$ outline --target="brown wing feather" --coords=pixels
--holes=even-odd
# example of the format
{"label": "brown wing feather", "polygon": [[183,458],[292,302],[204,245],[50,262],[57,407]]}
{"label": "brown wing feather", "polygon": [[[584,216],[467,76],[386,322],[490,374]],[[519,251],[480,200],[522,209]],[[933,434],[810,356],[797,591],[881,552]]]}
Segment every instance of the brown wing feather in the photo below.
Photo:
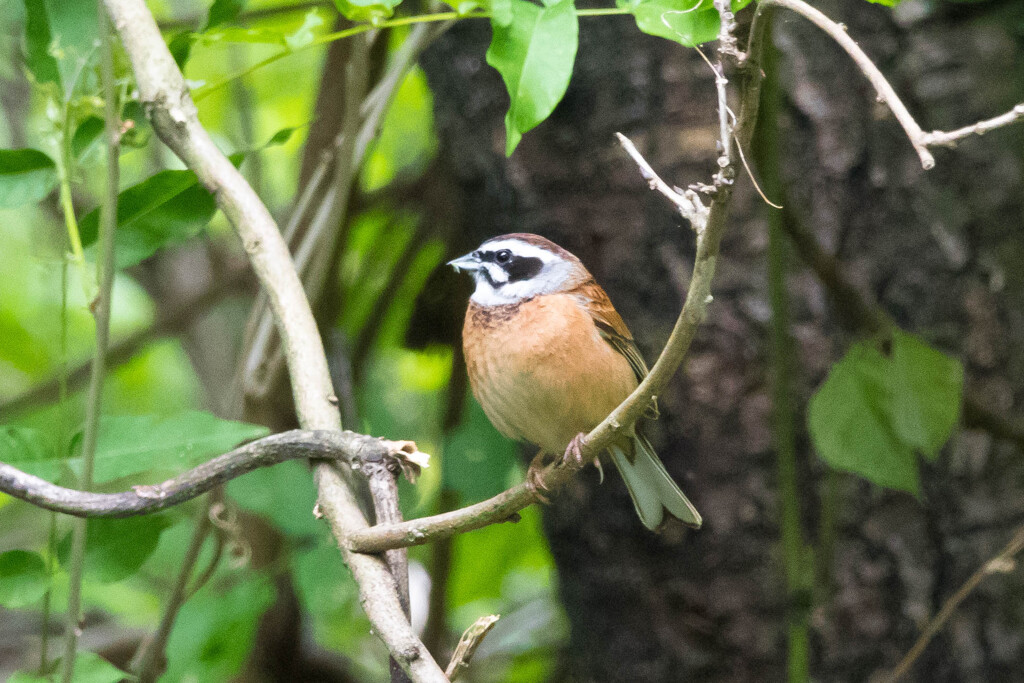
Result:
{"label": "brown wing feather", "polygon": [[[601,336],[614,348],[626,358],[639,382],[650,372],[627,326],[615,309],[606,293],[595,280],[590,279],[573,289],[572,293],[580,297],[595,323]],[[657,420],[659,413],[655,399],[644,416]]]}

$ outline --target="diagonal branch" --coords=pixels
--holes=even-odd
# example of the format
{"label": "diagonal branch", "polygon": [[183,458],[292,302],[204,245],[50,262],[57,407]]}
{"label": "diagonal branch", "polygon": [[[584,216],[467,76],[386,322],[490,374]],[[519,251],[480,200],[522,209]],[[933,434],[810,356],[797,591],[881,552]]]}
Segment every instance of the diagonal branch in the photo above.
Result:
{"label": "diagonal branch", "polygon": [[[198,120],[198,113],[184,79],[143,0],[103,0],[131,63],[143,106],[158,136],[196,175],[217,200],[218,205],[237,232],[270,303],[285,351],[299,423],[306,429],[339,431],[340,420],[321,337],[286,245],[272,216],[246,181],[215,144]],[[359,586],[361,601],[375,631],[413,681],[447,681],[446,677],[413,631],[403,612],[394,580],[382,558],[352,553],[343,548],[341,553]],[[345,533],[369,526],[354,496],[348,478],[352,474],[322,462],[315,469],[321,508],[337,538],[344,538]]]}
{"label": "diagonal branch", "polygon": [[131,491],[116,493],[96,493],[65,488],[0,462],[0,491],[40,507],[79,517],[100,517],[119,518],[154,513],[190,500],[232,479],[257,469],[296,459],[313,459],[365,463],[387,463],[404,460],[415,463],[421,455],[410,442],[393,442],[347,431],[313,431],[293,430],[259,439],[215,458],[159,484],[133,487]]}
{"label": "diagonal branch", "polygon": [[935,167],[935,160],[928,148],[935,146],[952,146],[960,139],[973,135],[981,135],[993,129],[1007,125],[1024,118],[1024,102],[1004,114],[951,132],[935,131],[927,133],[919,125],[883,74],[870,58],[848,34],[845,26],[830,19],[819,10],[800,0],[760,0],[751,27],[752,32],[762,30],[758,25],[768,23],[768,16],[774,7],[783,7],[801,15],[823,30],[845,50],[874,87],[879,98],[886,103],[904,130],[918,155],[925,170]]}

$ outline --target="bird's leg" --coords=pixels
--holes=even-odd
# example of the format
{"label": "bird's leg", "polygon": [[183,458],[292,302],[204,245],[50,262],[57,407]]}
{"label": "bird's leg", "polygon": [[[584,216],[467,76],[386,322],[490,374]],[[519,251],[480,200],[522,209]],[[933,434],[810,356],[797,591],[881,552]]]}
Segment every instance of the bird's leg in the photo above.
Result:
{"label": "bird's leg", "polygon": [[581,432],[574,437],[569,443],[562,457],[561,465],[566,466],[573,467],[576,469],[582,469],[585,459],[582,449],[586,442],[586,434]]}
{"label": "bird's leg", "polygon": [[530,488],[538,501],[546,505],[551,501],[544,495],[543,491],[547,491],[548,489],[543,480],[543,474],[546,467],[546,453],[541,449],[536,455],[530,463],[527,474],[527,484]]}

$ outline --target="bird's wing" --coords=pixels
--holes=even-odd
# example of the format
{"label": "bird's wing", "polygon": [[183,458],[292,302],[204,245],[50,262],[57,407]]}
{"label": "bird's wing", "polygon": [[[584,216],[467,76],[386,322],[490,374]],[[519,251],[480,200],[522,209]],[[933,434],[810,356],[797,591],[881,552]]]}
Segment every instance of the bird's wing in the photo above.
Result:
{"label": "bird's wing", "polygon": [[[607,294],[592,278],[578,287],[576,291],[584,306],[590,314],[601,336],[617,351],[625,357],[639,382],[650,372],[627,326],[612,304]],[[653,400],[644,416],[656,420],[659,415],[657,400]]]}

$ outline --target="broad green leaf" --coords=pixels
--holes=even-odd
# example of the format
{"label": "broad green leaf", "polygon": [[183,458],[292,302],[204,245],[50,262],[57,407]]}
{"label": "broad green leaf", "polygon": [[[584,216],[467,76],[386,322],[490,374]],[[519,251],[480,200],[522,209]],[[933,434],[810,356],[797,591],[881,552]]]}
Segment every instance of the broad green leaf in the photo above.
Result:
{"label": "broad green leaf", "polygon": [[0,606],[14,609],[28,607],[40,600],[47,590],[49,580],[43,558],[37,553],[23,550],[12,550],[0,554]]}
{"label": "broad green leaf", "polygon": [[[117,224],[115,243],[117,265],[122,268],[137,264],[165,246],[184,242],[202,230],[216,211],[215,198],[201,186],[193,172],[182,170],[168,170],[159,172],[144,181],[121,192],[118,197]],[[97,241],[99,210],[95,209],[82,218],[79,224],[83,245],[87,247]]]}
{"label": "broad green leaf", "polygon": [[37,83],[53,83],[60,89],[60,72],[56,60],[50,51],[52,39],[49,19],[44,0],[24,0],[26,22],[25,26],[26,40],[25,59],[28,69]]}
{"label": "broad green leaf", "polygon": [[168,43],[168,47],[178,67],[183,70],[191,55],[191,50],[197,38],[196,34],[191,31],[183,31],[173,36]]}
{"label": "broad green leaf", "polygon": [[899,4],[902,0],[866,0],[870,3],[874,4],[878,4],[889,7],[894,7]]}
{"label": "broad green leaf", "polygon": [[467,399],[462,422],[450,433],[443,450],[442,474],[443,488],[458,491],[461,505],[473,503],[498,494],[509,486],[515,474],[519,472],[518,459],[518,449],[515,443],[499,435],[475,400]]}
{"label": "broad green leaf", "polygon": [[[129,476],[156,468],[180,471],[234,448],[241,442],[265,436],[269,431],[262,426],[221,419],[209,413],[197,411],[183,411],[170,416],[106,416],[102,417],[95,458],[94,478],[99,483]],[[71,461],[73,469],[79,465],[77,457]]]}
{"label": "broad green leaf", "polygon": [[315,519],[312,512],[316,504],[316,490],[307,468],[304,464],[292,461],[272,467],[260,468],[244,476],[234,479],[227,484],[228,494],[243,508],[262,515],[271,521],[283,531],[293,536],[313,536],[324,530],[323,523]]}
{"label": "broad green leaf", "polygon": [[843,359],[833,366],[826,380],[810,401],[808,412],[809,430],[816,448],[823,459],[833,467],[858,474],[879,485],[906,491],[916,495],[919,489],[917,460],[912,448],[901,441],[894,430],[889,411],[890,399],[888,383],[889,361],[867,341],[853,346]]}
{"label": "broad green leaf", "polygon": [[[672,40],[687,46],[695,46],[717,38],[720,24],[718,12],[713,5],[713,0],[650,0],[646,1],[626,0],[617,0],[617,6],[631,11],[639,28],[642,32]],[[752,0],[734,0],[731,5],[734,12],[746,6]]]}
{"label": "broad green leaf", "polygon": [[[181,471],[234,448],[241,442],[264,436],[268,431],[261,426],[219,419],[207,412],[184,411],[170,416],[102,416],[94,461],[94,481],[100,484],[155,469]],[[50,480],[57,479],[67,465],[77,474],[81,471],[81,456],[59,459],[55,447],[41,431],[14,427],[0,427],[0,460],[31,474]]]}
{"label": "broad green leaf", "polygon": [[963,368],[960,362],[930,347],[913,335],[898,331],[894,333],[889,378],[893,402],[893,424],[903,442],[920,451],[928,458],[934,458],[943,444],[948,440],[959,419],[963,384]]}
{"label": "broad green leaf", "polygon": [[233,22],[245,6],[247,0],[214,0],[210,8],[205,29],[213,28],[222,24]]}
{"label": "broad green leaf", "polygon": [[42,200],[56,187],[58,179],[56,166],[53,160],[44,153],[34,149],[18,149],[16,150],[0,150],[0,208],[10,208]]}
{"label": "broad green leaf", "polygon": [[22,427],[2,426],[0,430],[0,461],[32,474],[52,481],[60,475],[64,461],[60,460],[56,445],[49,436],[40,430]]}
{"label": "broad green leaf", "polygon": [[[161,533],[174,524],[175,518],[168,514],[155,514],[123,519],[89,519],[85,555],[85,570],[87,579],[104,583],[111,583],[124,580],[136,572],[157,547]],[[58,546],[58,557],[63,566],[67,566],[71,545],[70,532]]]}
{"label": "broad green leaf", "polygon": [[578,20],[573,0],[563,0],[548,6],[540,7],[524,0],[512,0],[512,20],[506,27],[494,22],[492,40],[486,56],[487,62],[501,74],[510,96],[510,107],[505,119],[507,137],[506,154],[510,156],[524,134],[548,117],[563,96],[569,84],[578,45]]}

